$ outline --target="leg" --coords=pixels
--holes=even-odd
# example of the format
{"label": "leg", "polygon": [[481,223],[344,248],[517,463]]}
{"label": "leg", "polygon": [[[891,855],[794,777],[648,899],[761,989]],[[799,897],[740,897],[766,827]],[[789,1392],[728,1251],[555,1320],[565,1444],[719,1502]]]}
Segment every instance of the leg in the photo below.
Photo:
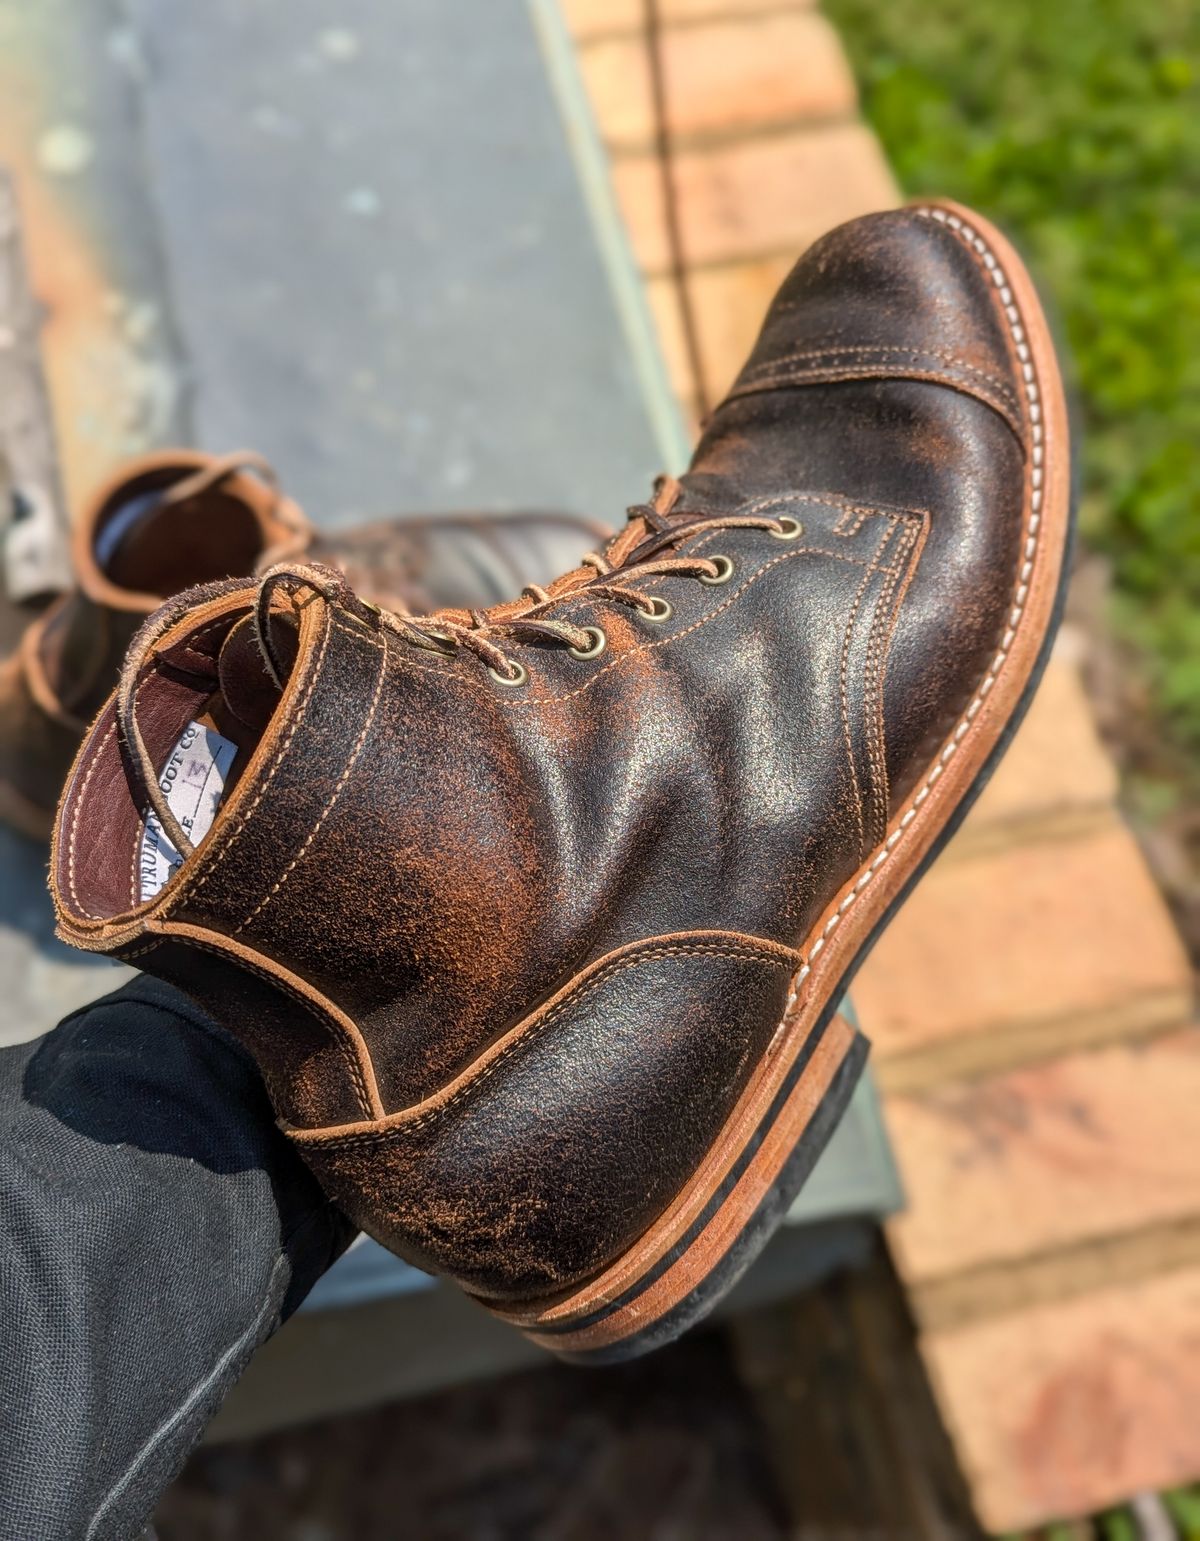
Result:
{"label": "leg", "polygon": [[121,1538],[135,1534],[258,1345],[296,1306],[353,1234],[274,1123],[266,1093],[248,1056],[183,997],[160,983],[141,978],[31,1043],[0,1050],[0,1538]]}

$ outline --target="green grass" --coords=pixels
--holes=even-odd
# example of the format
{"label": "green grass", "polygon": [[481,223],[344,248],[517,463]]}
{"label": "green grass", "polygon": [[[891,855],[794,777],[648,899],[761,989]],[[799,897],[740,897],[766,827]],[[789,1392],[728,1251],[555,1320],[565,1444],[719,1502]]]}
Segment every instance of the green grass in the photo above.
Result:
{"label": "green grass", "polygon": [[1200,4],[1195,0],[1033,0],[825,0],[825,10],[842,32],[862,90],[863,103],[907,194],[944,193],[975,205],[1010,231],[1026,253],[1074,358],[1072,375],[1082,408],[1081,525],[1085,542],[1112,560],[1114,624],[1140,648],[1158,716],[1179,747],[1200,752]]}

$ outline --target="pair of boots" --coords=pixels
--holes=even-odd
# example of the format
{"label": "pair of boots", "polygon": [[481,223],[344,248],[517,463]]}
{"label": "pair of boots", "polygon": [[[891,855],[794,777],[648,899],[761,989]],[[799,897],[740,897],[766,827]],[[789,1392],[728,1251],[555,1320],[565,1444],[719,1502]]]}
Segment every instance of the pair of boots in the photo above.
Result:
{"label": "pair of boots", "polygon": [[13,653],[0,664],[0,819],[36,840],[50,838],[58,795],[89,723],[113,689],[126,650],[140,623],[174,593],[221,577],[256,574],[283,560],[314,557],[338,567],[382,605],[416,613],[451,605],[482,608],[501,600],[525,578],[549,577],[587,545],[609,533],[603,526],[565,513],[461,514],[377,522],[330,534],[315,532],[296,503],[279,491],[268,463],[249,451],[218,457],[173,448],[131,460],[95,494],[73,533],[71,555],[77,584],[26,626]]}
{"label": "pair of boots", "polygon": [[1067,426],[1054,350],[1027,273],[1003,237],[975,214],[937,202],[844,225],[808,251],[782,287],[745,369],[707,427],[687,474],[631,509],[625,528],[569,573],[499,603],[416,616],[361,597],[341,572],[296,550],[252,580],[211,581],[173,600],[144,622],[71,770],[57,817],[50,873],[61,935],[78,946],[133,961],[187,990],[243,1040],[260,1064],[281,1122],[330,1194],[362,1227],[419,1267],[449,1275],[490,1309],[566,1358],[623,1359],[673,1337],[725,1292],[778,1224],[847,1102],[866,1050],[835,1007],[874,938],[953,830],[998,760],[1037,682],[1061,601],[1070,519]]}

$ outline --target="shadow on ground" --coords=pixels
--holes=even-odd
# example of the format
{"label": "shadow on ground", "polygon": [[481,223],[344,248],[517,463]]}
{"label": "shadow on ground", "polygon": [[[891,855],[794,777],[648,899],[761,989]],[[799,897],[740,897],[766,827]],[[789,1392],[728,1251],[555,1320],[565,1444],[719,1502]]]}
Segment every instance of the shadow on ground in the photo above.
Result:
{"label": "shadow on ground", "polygon": [[376,1411],[197,1453],[161,1506],[156,1521],[159,1541],[502,1541],[635,1541],[638,1537],[771,1541],[791,1534],[764,1449],[764,1432],[737,1376],[724,1333],[696,1335],[646,1360],[615,1369],[583,1370],[554,1366],[433,1395]]}

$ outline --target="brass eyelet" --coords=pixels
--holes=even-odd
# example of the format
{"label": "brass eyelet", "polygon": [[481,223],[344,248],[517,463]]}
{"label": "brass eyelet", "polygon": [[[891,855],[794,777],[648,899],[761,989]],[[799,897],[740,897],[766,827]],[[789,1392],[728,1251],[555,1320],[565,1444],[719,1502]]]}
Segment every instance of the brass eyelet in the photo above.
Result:
{"label": "brass eyelet", "polygon": [[648,622],[657,624],[662,623],[670,619],[673,613],[673,606],[665,598],[656,595],[649,597],[649,604],[638,611],[642,619]]}
{"label": "brass eyelet", "polygon": [[803,532],[803,525],[797,520],[789,516],[782,516],[776,522],[780,528],[769,531],[772,538],[783,541],[789,541],[797,539]]}
{"label": "brass eyelet", "polygon": [[604,651],[607,641],[605,632],[598,627],[590,626],[582,629],[592,638],[592,644],[586,648],[569,647],[568,651],[573,658],[580,660],[585,660],[597,657]]}
{"label": "brass eyelet", "polygon": [[735,570],[733,561],[726,555],[716,555],[709,559],[718,570],[714,575],[699,575],[699,581],[707,585],[716,586],[726,583],[733,575]]}
{"label": "brass eyelet", "polygon": [[529,677],[528,672],[524,665],[515,660],[510,660],[515,671],[511,676],[503,674],[489,665],[488,671],[495,682],[506,687],[520,687],[527,683]]}

